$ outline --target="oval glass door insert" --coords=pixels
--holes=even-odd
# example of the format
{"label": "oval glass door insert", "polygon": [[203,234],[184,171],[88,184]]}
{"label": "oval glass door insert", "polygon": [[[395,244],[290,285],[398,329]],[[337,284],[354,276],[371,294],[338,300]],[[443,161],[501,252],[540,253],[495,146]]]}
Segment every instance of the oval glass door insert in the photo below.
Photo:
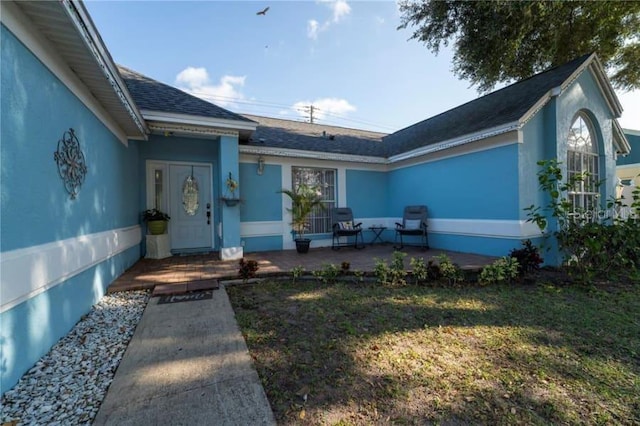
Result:
{"label": "oval glass door insert", "polygon": [[182,189],[183,207],[187,215],[192,216],[196,214],[198,210],[199,206],[199,194],[198,185],[192,171],[192,174],[186,178]]}

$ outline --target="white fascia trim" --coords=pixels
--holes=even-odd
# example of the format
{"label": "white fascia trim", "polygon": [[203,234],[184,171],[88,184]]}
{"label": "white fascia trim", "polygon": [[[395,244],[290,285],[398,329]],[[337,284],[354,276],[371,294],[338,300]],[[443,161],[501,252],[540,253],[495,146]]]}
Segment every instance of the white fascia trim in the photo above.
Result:
{"label": "white fascia trim", "polygon": [[27,300],[60,284],[80,273],[128,249],[137,245],[141,242],[141,229],[139,225],[107,231],[6,252],[0,253],[0,292],[2,299],[0,306],[0,314]]}
{"label": "white fascia trim", "polygon": [[176,124],[148,121],[147,124],[149,129],[153,132],[158,132],[162,133],[169,132],[177,135],[204,136],[208,136],[216,138],[220,136],[226,136],[239,137],[239,132],[234,130],[224,130],[216,128],[185,124]]}
{"label": "white fascia trim", "polygon": [[435,144],[422,147],[400,154],[393,156],[389,158],[390,163],[398,162],[451,148],[505,133],[520,129],[520,121],[515,121],[506,124],[456,138],[443,141]]}
{"label": "white fascia trim", "polygon": [[636,130],[625,128],[622,129],[625,134],[628,134],[636,136],[640,136],[640,130]]}
{"label": "white fascia trim", "polygon": [[113,61],[93,23],[90,16],[81,2],[73,0],[62,0],[66,12],[75,25],[78,32],[82,37],[88,49],[93,55],[107,80],[110,84],[142,136],[145,136],[148,132],[141,115],[126,86],[122,80]]}
{"label": "white fascia trim", "polygon": [[614,134],[613,141],[615,145],[619,148],[616,152],[624,155],[628,155],[631,151],[631,147],[629,143],[623,130],[616,119],[613,119],[613,128]]}
{"label": "white fascia trim", "polygon": [[622,113],[622,107],[617,97],[613,88],[610,83],[602,65],[595,53],[593,53],[561,84],[558,95],[566,90],[586,69],[590,69],[594,76],[597,84],[606,101],[609,108],[616,117],[620,117]]}
{"label": "white fascia trim", "polygon": [[468,144],[455,147],[450,149],[429,154],[428,156],[415,158],[396,163],[388,169],[390,170],[396,170],[417,165],[421,165],[441,161],[448,159],[490,150],[506,146],[522,143],[521,129],[515,131],[504,133]]}
{"label": "white fascia trim", "polygon": [[525,124],[547,104],[552,97],[556,97],[560,94],[562,90],[559,86],[549,91],[544,95],[521,117],[520,122],[521,126]]}
{"label": "white fascia trim", "polygon": [[623,111],[623,108],[604,70],[604,68],[599,59],[594,52],[593,59],[590,64],[590,69],[594,72],[598,84],[608,102],[611,109],[619,119]]}
{"label": "white fascia trim", "polygon": [[207,127],[215,127],[224,129],[256,131],[258,123],[207,117],[157,111],[141,109],[142,115],[146,120],[175,124],[183,124]]}
{"label": "white fascia trim", "polygon": [[286,148],[264,147],[260,147],[241,145],[240,144],[239,149],[240,154],[250,154],[297,158],[303,158],[336,161],[352,162],[376,164],[387,164],[388,162],[385,158],[377,157],[342,154],[323,152],[290,149]]}
{"label": "white fascia trim", "polygon": [[70,68],[63,58],[56,54],[56,50],[48,40],[38,31],[34,31],[35,25],[14,3],[0,0],[2,22],[42,63],[47,69],[61,81],[63,85],[79,99],[118,139],[123,145],[128,146],[128,136],[95,98],[86,86]]}
{"label": "white fascia trim", "polygon": [[595,57],[595,53],[594,53],[586,60],[566,79],[562,83],[559,87],[559,91],[557,88],[552,89],[552,95],[557,96],[564,92],[583,72],[586,69],[590,66]]}

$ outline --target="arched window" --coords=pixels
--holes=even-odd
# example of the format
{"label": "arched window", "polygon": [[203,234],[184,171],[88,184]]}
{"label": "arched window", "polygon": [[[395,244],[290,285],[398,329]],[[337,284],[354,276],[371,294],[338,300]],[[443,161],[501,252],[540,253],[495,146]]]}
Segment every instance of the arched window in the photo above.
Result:
{"label": "arched window", "polygon": [[577,116],[570,129],[568,137],[567,158],[567,170],[569,182],[573,179],[577,179],[573,188],[568,192],[569,200],[575,209],[580,210],[592,210],[598,207],[598,197],[599,167],[597,141],[590,122],[586,116],[582,114]]}

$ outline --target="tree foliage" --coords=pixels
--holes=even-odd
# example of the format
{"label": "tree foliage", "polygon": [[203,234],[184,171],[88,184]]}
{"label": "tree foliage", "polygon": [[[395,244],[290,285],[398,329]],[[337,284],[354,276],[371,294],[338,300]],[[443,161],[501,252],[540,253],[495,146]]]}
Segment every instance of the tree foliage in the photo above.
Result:
{"label": "tree foliage", "polygon": [[405,0],[400,4],[401,20],[400,29],[412,28],[413,32],[411,38],[421,41],[432,51],[437,54],[442,45],[447,46],[452,42],[455,52],[453,62],[455,73],[460,77],[471,82],[481,91],[490,91],[496,83],[522,79],[553,66],[560,65],[585,54],[595,52],[603,63],[615,87],[624,90],[640,89],[640,1],[511,1]]}

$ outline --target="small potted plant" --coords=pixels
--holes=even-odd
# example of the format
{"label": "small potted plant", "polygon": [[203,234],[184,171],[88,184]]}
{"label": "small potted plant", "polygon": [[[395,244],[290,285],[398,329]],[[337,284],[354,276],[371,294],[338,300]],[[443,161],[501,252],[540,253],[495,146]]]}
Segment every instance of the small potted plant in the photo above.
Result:
{"label": "small potted plant", "polygon": [[292,220],[291,224],[295,235],[296,248],[299,253],[307,253],[309,249],[310,239],[304,237],[305,230],[307,229],[309,222],[309,217],[315,208],[325,209],[319,188],[305,184],[300,184],[295,190],[283,189],[279,192],[284,194],[290,197],[292,202],[292,207],[288,210],[292,216]]}
{"label": "small potted plant", "polygon": [[142,218],[147,224],[149,232],[153,235],[157,235],[164,234],[166,230],[167,225],[167,221],[170,220],[170,216],[167,214],[155,208],[146,210],[142,214]]}
{"label": "small potted plant", "polygon": [[236,194],[237,189],[238,191],[239,185],[238,181],[234,179],[230,171],[228,177],[225,182],[227,191],[222,199],[227,206],[234,206],[240,202],[240,198]]}

